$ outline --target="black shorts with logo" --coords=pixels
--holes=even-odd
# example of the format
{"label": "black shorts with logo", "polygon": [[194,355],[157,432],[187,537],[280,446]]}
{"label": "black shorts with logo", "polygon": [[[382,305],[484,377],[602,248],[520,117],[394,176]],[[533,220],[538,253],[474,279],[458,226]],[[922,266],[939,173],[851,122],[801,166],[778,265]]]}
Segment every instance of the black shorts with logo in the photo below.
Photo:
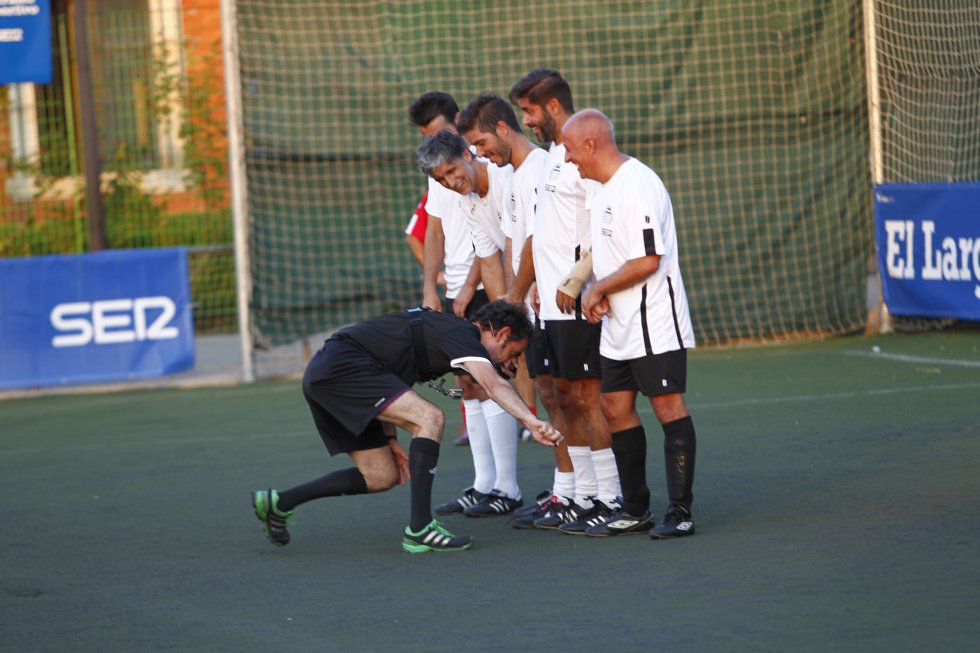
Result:
{"label": "black shorts with logo", "polygon": [[591,324],[583,320],[552,320],[545,322],[544,335],[544,349],[541,367],[547,369],[545,373],[557,378],[572,380],[587,378],[598,378],[601,373],[601,365],[599,351],[601,332],[601,324]]}
{"label": "black shorts with logo", "polygon": [[352,342],[341,338],[333,338],[326,341],[321,349],[312,358],[305,372],[302,385],[303,393],[311,411],[315,425],[326,447],[331,455],[387,446],[388,441],[377,416],[386,406],[410,389],[399,377],[383,368],[378,361]]}
{"label": "black shorts with logo", "polygon": [[629,360],[622,361],[601,357],[601,389],[603,393],[622,391],[638,391],[648,397],[677,392],[684,393],[686,389],[687,349],[680,349]]}
{"label": "black shorts with logo", "polygon": [[545,327],[545,323],[535,316],[533,319],[533,332],[528,346],[525,351],[525,358],[530,378],[534,378],[540,375],[551,375],[551,370],[548,357]]}

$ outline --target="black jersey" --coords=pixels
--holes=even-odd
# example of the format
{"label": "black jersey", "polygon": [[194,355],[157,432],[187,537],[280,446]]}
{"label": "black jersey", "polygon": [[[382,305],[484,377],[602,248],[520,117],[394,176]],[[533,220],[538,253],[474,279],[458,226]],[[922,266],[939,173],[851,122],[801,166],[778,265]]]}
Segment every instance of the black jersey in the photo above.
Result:
{"label": "black jersey", "polygon": [[404,311],[375,317],[343,329],[334,334],[332,338],[343,339],[356,345],[375,359],[387,370],[398,376],[409,386],[420,380],[421,370],[416,358],[411,319],[418,317],[422,319],[424,338],[431,370],[436,377],[444,375],[463,362],[477,360],[491,362],[489,354],[481,342],[479,328],[468,320],[448,313],[424,310],[413,312]]}

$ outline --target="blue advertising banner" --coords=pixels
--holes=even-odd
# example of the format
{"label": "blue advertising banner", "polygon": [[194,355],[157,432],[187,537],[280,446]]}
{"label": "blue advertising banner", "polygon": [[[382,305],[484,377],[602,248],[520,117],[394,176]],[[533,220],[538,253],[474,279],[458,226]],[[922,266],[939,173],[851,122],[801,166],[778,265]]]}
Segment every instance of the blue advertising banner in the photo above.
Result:
{"label": "blue advertising banner", "polygon": [[0,81],[0,85],[29,82],[47,84],[52,82],[52,49],[50,0],[0,0]]}
{"label": "blue advertising banner", "polygon": [[90,382],[104,382],[157,376],[192,368],[195,356],[186,248],[123,250],[77,255],[0,259],[0,389],[26,388]]}
{"label": "blue advertising banner", "polygon": [[875,186],[875,221],[877,252],[885,302],[890,312],[895,315],[980,320],[980,184],[961,183],[957,184],[884,184]]}

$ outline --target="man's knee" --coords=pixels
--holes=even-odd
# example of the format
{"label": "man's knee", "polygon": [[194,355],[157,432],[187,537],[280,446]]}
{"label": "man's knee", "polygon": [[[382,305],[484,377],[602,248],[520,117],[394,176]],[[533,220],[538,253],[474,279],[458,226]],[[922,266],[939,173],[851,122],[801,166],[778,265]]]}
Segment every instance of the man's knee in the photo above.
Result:
{"label": "man's knee", "polygon": [[555,389],[559,404],[563,410],[570,410],[580,413],[586,413],[593,409],[599,397],[599,383],[593,383],[594,379],[581,379],[575,380],[555,379]]}
{"label": "man's knee", "polygon": [[658,421],[662,424],[669,423],[688,416],[688,411],[682,393],[670,393],[664,395],[656,396],[651,398],[651,404]]}

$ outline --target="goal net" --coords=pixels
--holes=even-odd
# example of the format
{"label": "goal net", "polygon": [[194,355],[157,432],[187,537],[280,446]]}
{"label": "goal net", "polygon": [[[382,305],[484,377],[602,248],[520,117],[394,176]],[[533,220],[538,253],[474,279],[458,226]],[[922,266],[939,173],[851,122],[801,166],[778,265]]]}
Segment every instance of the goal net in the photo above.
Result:
{"label": "goal net", "polygon": [[405,245],[403,230],[426,185],[413,160],[420,136],[407,120],[406,108],[426,90],[449,91],[462,107],[478,92],[489,91],[506,97],[513,83],[533,68],[557,68],[571,84],[577,109],[596,106],[614,121],[620,149],[652,166],[665,181],[674,203],[683,272],[700,343],[780,339],[859,330],[865,322],[867,269],[873,252],[862,10],[853,0],[821,0],[804,3],[751,0],[620,2],[557,0],[540,6],[524,2],[237,0],[252,276],[253,333],[260,348],[281,344],[392,309],[420,303],[422,274]]}

